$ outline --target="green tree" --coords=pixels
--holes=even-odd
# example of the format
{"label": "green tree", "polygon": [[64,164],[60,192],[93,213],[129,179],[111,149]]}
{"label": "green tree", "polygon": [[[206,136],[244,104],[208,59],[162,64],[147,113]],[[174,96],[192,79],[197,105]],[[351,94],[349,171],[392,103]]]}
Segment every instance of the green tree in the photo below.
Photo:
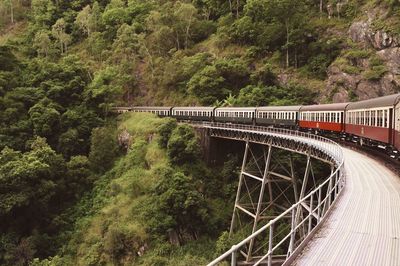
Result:
{"label": "green tree", "polygon": [[168,232],[172,231],[176,233],[181,244],[185,243],[185,234],[189,233],[193,239],[196,239],[199,233],[206,231],[205,222],[208,218],[209,213],[205,201],[202,196],[197,190],[192,179],[180,172],[175,172],[171,169],[162,169],[160,175],[160,181],[155,187],[151,201],[145,209],[145,215],[149,223],[151,231],[157,234],[166,236]]}
{"label": "green tree", "polygon": [[[184,38],[184,47],[186,50],[189,46],[189,42],[191,35],[191,31],[193,26],[197,21],[197,11],[196,7],[191,4],[187,3],[184,3],[177,1],[174,7],[174,15],[178,20],[178,22],[176,26],[175,25],[176,31],[178,36],[183,34]],[[180,49],[180,42],[178,37],[177,41],[178,49]]]}
{"label": "green tree", "polygon": [[92,172],[90,170],[90,162],[86,156],[73,156],[67,164],[67,170],[66,185],[68,189],[66,193],[76,199],[92,184],[93,180]]}
{"label": "green tree", "polygon": [[207,66],[195,74],[193,76],[188,83],[188,88],[189,92],[198,97],[201,103],[209,105],[216,101],[225,99],[229,94],[236,95],[239,91],[239,90],[250,82],[250,74],[246,64],[241,59],[221,59],[215,61],[213,65]]}
{"label": "green tree", "polygon": [[167,148],[169,140],[171,136],[173,131],[177,126],[177,122],[175,119],[169,118],[167,122],[162,124],[158,129],[159,139],[159,145],[163,148]]}
{"label": "green tree", "polygon": [[67,50],[68,46],[71,42],[72,40],[69,34],[66,33],[66,23],[64,19],[60,17],[52,27],[52,32],[53,36],[57,39],[60,45],[60,50],[61,54],[65,53]]}
{"label": "green tree", "polygon": [[32,209],[38,210],[38,208],[44,208],[40,211],[46,211],[53,195],[55,194],[59,176],[63,171],[64,161],[46,144],[45,139],[37,138],[32,144],[32,150],[24,154],[18,153],[12,150],[5,148],[0,155],[0,161],[2,161],[0,168],[0,216],[9,215],[13,212],[18,210],[22,215],[17,222],[23,221],[27,217],[23,215],[30,214]]}
{"label": "green tree", "polygon": [[50,26],[54,23],[55,19],[56,8],[52,1],[50,0],[32,0],[31,3],[33,19],[34,22],[38,28],[46,28],[46,26]]}
{"label": "green tree", "polygon": [[45,98],[41,101],[33,106],[33,107],[29,109],[29,115],[34,129],[34,133],[39,136],[52,138],[58,133],[60,121],[60,113],[57,109],[57,106],[48,99]]}
{"label": "green tree", "polygon": [[[291,47],[297,40],[291,37],[298,35],[298,32],[304,23],[304,14],[305,4],[303,0],[296,1],[294,2],[290,0],[272,0],[266,2],[267,8],[266,6],[267,12],[272,19],[278,21],[283,25],[285,30],[286,40],[285,44],[283,47],[286,51],[286,67],[289,67],[290,58],[289,57],[289,52]],[[259,1],[255,0],[253,1]]]}
{"label": "green tree", "polygon": [[93,24],[93,20],[94,21],[92,17],[93,16],[92,11],[92,7],[91,9],[90,5],[88,5],[82,9],[77,15],[75,19],[75,24],[85,33],[89,36],[90,36],[93,31],[95,27]]}
{"label": "green tree", "polygon": [[51,48],[52,43],[50,39],[49,34],[45,31],[41,31],[36,33],[33,43],[34,48],[36,49],[39,56],[43,56],[47,57]]}
{"label": "green tree", "polygon": [[135,57],[139,54],[140,45],[139,43],[138,36],[135,32],[135,27],[124,23],[124,24],[119,27],[116,38],[112,45],[113,57],[113,61],[118,64],[119,63],[127,64],[127,66],[131,65],[135,61]]}
{"label": "green tree", "polygon": [[123,87],[122,83],[124,80],[124,76],[117,67],[110,66],[101,70],[96,73],[93,80],[89,86],[85,90],[85,96],[87,100],[97,108],[102,108],[107,114],[109,105],[111,105],[117,97],[121,95],[123,91]]}
{"label": "green tree", "polygon": [[89,156],[90,165],[93,170],[99,173],[102,173],[109,169],[113,164],[118,152],[117,138],[114,132],[108,128],[96,128],[92,130],[91,142],[91,146]]}
{"label": "green tree", "polygon": [[167,148],[167,152],[170,159],[172,163],[178,164],[182,164],[192,162],[198,158],[200,154],[200,148],[198,142],[197,136],[195,134],[194,129],[187,125],[179,125],[172,131],[171,136],[168,142]]}

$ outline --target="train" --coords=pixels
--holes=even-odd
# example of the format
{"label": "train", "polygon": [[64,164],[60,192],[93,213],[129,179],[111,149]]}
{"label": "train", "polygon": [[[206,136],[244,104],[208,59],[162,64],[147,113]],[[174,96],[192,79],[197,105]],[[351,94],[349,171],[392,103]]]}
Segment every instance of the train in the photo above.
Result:
{"label": "train", "polygon": [[150,112],[162,117],[172,117],[178,120],[248,124],[272,127],[283,127],[303,131],[310,131],[316,134],[322,134],[338,136],[345,140],[355,142],[361,145],[366,145],[386,150],[391,156],[399,159],[400,155],[400,93],[356,102],[311,105],[283,106],[251,107],[142,107],[138,106],[126,107],[116,107],[115,111],[121,113],[129,111],[134,112]]}

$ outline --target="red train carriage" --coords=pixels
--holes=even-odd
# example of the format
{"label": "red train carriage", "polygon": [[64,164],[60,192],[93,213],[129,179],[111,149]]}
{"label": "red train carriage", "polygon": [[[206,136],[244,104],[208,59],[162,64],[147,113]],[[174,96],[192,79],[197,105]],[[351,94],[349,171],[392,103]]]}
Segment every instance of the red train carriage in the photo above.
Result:
{"label": "red train carriage", "polygon": [[347,108],[348,103],[337,103],[333,104],[326,104],[305,106],[301,107],[300,109],[299,128],[305,128],[319,130],[339,132],[344,132],[344,113],[346,106]]}
{"label": "red train carriage", "polygon": [[[399,135],[397,130],[396,132],[396,123],[398,127],[398,114],[396,114],[395,106],[400,99],[400,94],[394,94],[396,95],[391,95],[368,100],[352,103],[346,108],[346,133],[360,137],[360,142],[368,141],[372,143],[383,143],[392,145],[396,145]],[[396,148],[400,148],[399,142]]]}

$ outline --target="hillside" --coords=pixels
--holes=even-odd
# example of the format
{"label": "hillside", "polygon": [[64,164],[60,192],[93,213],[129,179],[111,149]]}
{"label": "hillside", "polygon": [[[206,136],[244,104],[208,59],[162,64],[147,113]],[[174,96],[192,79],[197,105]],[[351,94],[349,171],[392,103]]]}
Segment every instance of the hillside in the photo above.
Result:
{"label": "hillside", "polygon": [[[235,0],[160,0],[3,0],[0,6],[0,265],[63,265],[190,265],[202,264],[228,245],[225,233],[231,210],[226,202],[231,202],[237,160],[233,158],[219,169],[209,169],[201,160],[193,130],[175,125],[174,121],[156,118],[150,115],[114,116],[109,110],[115,105],[194,105],[239,106],[285,105],[340,102],[370,98],[400,92],[400,2],[390,0]],[[168,195],[183,196],[174,203],[177,209],[168,213],[160,206],[170,199]],[[198,223],[195,230],[190,223]],[[181,218],[177,213],[188,213]]]}

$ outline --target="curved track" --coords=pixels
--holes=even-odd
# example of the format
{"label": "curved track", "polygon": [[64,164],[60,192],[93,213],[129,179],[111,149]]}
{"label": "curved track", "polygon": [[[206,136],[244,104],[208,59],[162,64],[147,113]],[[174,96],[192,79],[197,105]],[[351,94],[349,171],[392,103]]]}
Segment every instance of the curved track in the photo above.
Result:
{"label": "curved track", "polygon": [[400,177],[388,169],[379,162],[353,150],[344,148],[346,176],[346,185],[341,197],[322,228],[308,245],[301,256],[295,261],[293,265],[400,265]]}

